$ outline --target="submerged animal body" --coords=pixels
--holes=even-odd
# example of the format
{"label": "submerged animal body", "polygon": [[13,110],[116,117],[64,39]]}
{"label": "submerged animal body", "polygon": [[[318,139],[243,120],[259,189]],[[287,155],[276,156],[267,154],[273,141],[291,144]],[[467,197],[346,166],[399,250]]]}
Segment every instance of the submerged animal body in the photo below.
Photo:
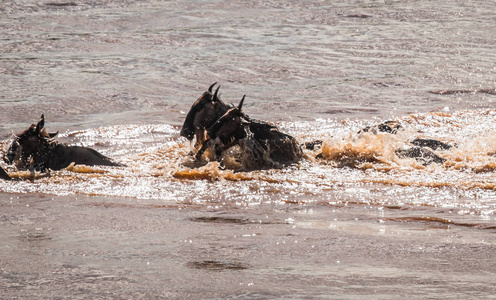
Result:
{"label": "submerged animal body", "polygon": [[[404,149],[397,149],[395,152],[398,157],[403,158],[413,158],[424,165],[428,165],[432,163],[437,163],[442,164],[447,160],[432,152],[438,150],[448,150],[452,148],[452,146],[443,142],[434,139],[422,138],[416,138],[408,142],[412,145]],[[364,132],[372,132],[375,134],[379,132],[395,134],[403,127],[398,122],[390,121],[385,122],[375,126],[368,126],[361,130]]]}
{"label": "submerged animal body", "polygon": [[236,145],[239,145],[241,150],[241,158],[244,170],[249,170],[273,168],[280,168],[297,162],[304,156],[301,148],[295,139],[291,136],[280,132],[276,127],[265,122],[252,119],[242,112],[241,109],[245,98],[244,96],[238,107],[231,108],[208,129],[208,138],[202,145],[195,158],[200,159],[206,149],[212,148],[214,153],[214,159],[218,160],[224,152]]}
{"label": "submerged animal body", "polygon": [[213,87],[218,83],[214,83],[195,101],[187,115],[181,130],[180,135],[187,138],[190,141],[196,138],[196,146],[199,147],[206,139],[206,130],[215,124],[216,121],[229,110],[230,106],[221,101],[218,95],[220,85],[213,94]]}
{"label": "submerged animal body", "polygon": [[44,115],[42,115],[40,120],[36,125],[34,124],[20,134],[16,136],[4,157],[4,161],[10,164],[14,164],[20,169],[30,169],[38,171],[46,171],[47,169],[58,170],[62,169],[70,165],[71,163],[89,165],[122,166],[93,149],[79,146],[71,146],[59,143],[53,139],[57,133],[51,134],[47,133],[44,128]]}
{"label": "submerged animal body", "polygon": [[8,180],[12,179],[5,170],[1,167],[0,168],[0,179]]}
{"label": "submerged animal body", "polygon": [[427,147],[433,150],[448,150],[454,147],[450,145],[440,141],[432,139],[421,138],[417,138],[409,142],[413,145],[420,147]]}
{"label": "submerged animal body", "polygon": [[398,157],[403,158],[413,158],[423,165],[425,166],[434,163],[442,164],[447,160],[439,156],[429,149],[421,147],[416,146],[414,147],[410,147],[406,149],[397,149],[395,152]]}
{"label": "submerged animal body", "polygon": [[402,127],[400,123],[393,121],[387,121],[380,124],[373,126],[368,126],[362,129],[361,131],[366,132],[371,132],[375,134],[378,132],[382,132],[387,133],[396,134]]}

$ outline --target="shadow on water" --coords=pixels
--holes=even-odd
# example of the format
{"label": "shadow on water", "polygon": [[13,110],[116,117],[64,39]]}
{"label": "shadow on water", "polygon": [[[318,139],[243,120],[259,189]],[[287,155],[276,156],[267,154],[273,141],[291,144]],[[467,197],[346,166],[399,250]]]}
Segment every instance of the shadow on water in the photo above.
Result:
{"label": "shadow on water", "polygon": [[423,223],[428,224],[439,225],[439,228],[449,228],[449,226],[457,226],[477,229],[488,230],[496,230],[496,225],[490,224],[472,223],[468,223],[457,221],[436,217],[397,217],[393,218],[386,218],[382,221],[404,222],[409,223]]}
{"label": "shadow on water", "polygon": [[189,262],[186,264],[189,268],[202,270],[213,271],[236,271],[249,269],[249,266],[245,264],[237,262],[229,261],[207,260],[199,261]]}
{"label": "shadow on water", "polygon": [[210,223],[231,224],[238,224],[243,225],[253,223],[247,219],[242,218],[226,217],[220,217],[217,216],[213,217],[199,217],[191,218],[192,221],[199,222]]}

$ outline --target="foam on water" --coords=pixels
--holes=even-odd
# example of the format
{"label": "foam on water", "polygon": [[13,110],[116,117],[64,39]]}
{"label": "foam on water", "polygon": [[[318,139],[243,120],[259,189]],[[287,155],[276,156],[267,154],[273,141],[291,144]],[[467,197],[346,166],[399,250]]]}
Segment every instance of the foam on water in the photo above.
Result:
{"label": "foam on water", "polygon": [[[60,195],[76,194],[151,199],[171,203],[199,203],[231,205],[252,205],[260,203],[283,202],[309,203],[316,202],[351,202],[396,205],[422,205],[468,209],[483,214],[492,213],[496,207],[494,171],[496,167],[496,144],[490,135],[496,130],[495,110],[479,110],[450,113],[417,114],[398,118],[405,129],[396,134],[359,132],[367,123],[363,121],[346,120],[341,122],[321,119],[313,122],[279,122],[280,130],[293,134],[300,142],[320,139],[324,141],[322,149],[313,151],[306,150],[304,159],[299,163],[284,169],[247,172],[236,172],[216,162],[209,162],[205,165],[195,165],[191,156],[192,147],[189,141],[179,136],[179,128],[168,125],[128,125],[94,128],[86,130],[61,134],[61,139],[92,147],[128,166],[124,167],[105,167],[71,166],[61,171],[52,171],[49,175],[18,172],[6,166],[11,175],[24,180],[12,182],[0,182],[2,192],[18,192],[25,193],[38,192]],[[435,152],[447,160],[444,164],[423,165],[412,158],[400,158],[394,153],[397,148],[406,147],[408,141],[416,137],[426,137],[438,139],[456,146],[452,149]]]}
{"label": "foam on water", "polygon": [[[1,164],[19,181],[0,181],[2,195],[0,221],[1,284],[3,298],[162,298],[167,299],[244,298],[402,298],[494,298],[496,247],[494,231],[496,194],[494,188],[495,128],[494,113],[495,63],[494,1],[327,1],[317,0],[295,1],[208,1],[21,0],[0,2],[0,79],[0,132],[6,148],[13,132],[20,132],[45,113],[48,129],[61,131],[60,142],[89,146],[128,166],[120,168],[75,166],[48,174],[21,172]],[[302,142],[324,140],[323,151],[309,151],[299,164],[280,170],[241,172],[225,169],[218,163],[197,164],[190,158],[191,144],[179,136],[179,128],[193,102],[216,80],[220,85],[224,102],[237,103],[246,94],[243,110],[253,118],[273,122]],[[434,138],[458,147],[436,153],[446,159],[446,163],[424,166],[415,160],[396,157],[395,150],[415,137]],[[361,128],[390,119],[402,122],[404,129],[396,135],[357,133]],[[235,160],[224,164],[235,169]]]}

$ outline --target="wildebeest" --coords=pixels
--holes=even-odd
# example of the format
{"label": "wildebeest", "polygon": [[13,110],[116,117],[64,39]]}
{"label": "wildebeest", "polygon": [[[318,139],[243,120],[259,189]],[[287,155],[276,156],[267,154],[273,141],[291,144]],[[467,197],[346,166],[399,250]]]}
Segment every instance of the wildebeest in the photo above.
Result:
{"label": "wildebeest", "polygon": [[387,121],[380,124],[373,126],[368,126],[364,128],[360,131],[357,133],[364,132],[371,132],[375,134],[378,132],[382,132],[387,133],[396,134],[398,130],[402,128],[401,124],[399,122],[391,121]]}
{"label": "wildebeest", "polygon": [[27,129],[20,134],[16,135],[6,154],[2,159],[9,164],[15,164],[18,169],[26,169],[40,171],[45,171],[48,169],[55,170],[59,170],[68,166],[72,163],[92,166],[94,165],[117,166],[122,166],[121,164],[114,162],[109,158],[90,148],[78,146],[71,146],[59,143],[53,138],[59,133],[47,133],[44,127],[44,115],[42,115],[40,120],[37,124],[33,124]]}
{"label": "wildebeest", "polygon": [[432,151],[432,150],[417,146],[413,146],[405,149],[397,149],[395,152],[396,155],[401,158],[413,158],[419,162],[423,165],[426,166],[432,163],[437,163],[442,164],[447,160],[439,156]]}
{"label": "wildebeest", "polygon": [[[375,133],[380,132],[395,134],[402,128],[401,124],[399,122],[391,121],[387,121],[380,124],[373,126],[367,126],[360,131],[367,132],[371,132]],[[437,140],[424,138],[416,138],[412,140],[411,139],[410,144],[420,147],[427,147],[433,150],[448,150],[452,148],[452,146]]]}
{"label": "wildebeest", "polygon": [[263,169],[270,168],[280,168],[299,161],[303,155],[301,147],[293,137],[279,131],[277,127],[262,121],[252,119],[242,112],[242,107],[245,97],[244,95],[239,105],[231,108],[210,127],[207,131],[208,138],[202,143],[200,150],[196,153],[196,158],[200,159],[204,152],[210,147],[214,153],[214,159],[219,159],[223,152],[236,145],[240,145],[242,161],[245,170]]}
{"label": "wildebeest", "polygon": [[0,179],[8,180],[12,179],[5,170],[1,167],[0,168]]}
{"label": "wildebeest", "polygon": [[213,87],[218,83],[215,82],[195,101],[187,115],[180,133],[180,135],[191,141],[196,137],[195,147],[200,147],[206,139],[205,132],[210,127],[223,115],[229,110],[230,106],[221,101],[218,95],[220,85],[213,94]]}
{"label": "wildebeest", "polygon": [[[432,163],[443,163],[447,160],[432,152],[438,150],[448,150],[452,148],[452,146],[443,142],[434,139],[422,138],[416,138],[408,142],[412,145],[404,149],[397,149],[395,152],[398,157],[403,158],[413,158],[424,165],[428,165]],[[361,130],[364,132],[371,132],[375,133],[380,132],[395,134],[403,127],[397,122],[391,121],[387,121],[375,126],[368,126]]]}

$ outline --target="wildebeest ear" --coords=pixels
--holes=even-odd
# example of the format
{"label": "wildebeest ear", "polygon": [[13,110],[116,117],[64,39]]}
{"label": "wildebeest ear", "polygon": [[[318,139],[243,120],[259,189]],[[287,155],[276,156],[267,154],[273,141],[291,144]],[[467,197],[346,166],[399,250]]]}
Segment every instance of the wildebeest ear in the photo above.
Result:
{"label": "wildebeest ear", "polygon": [[238,110],[242,111],[241,110],[242,106],[246,95],[244,95],[240,102],[238,106]]}
{"label": "wildebeest ear", "polygon": [[212,84],[208,89],[208,90],[211,94],[212,92],[213,87],[218,83],[216,82]]}
{"label": "wildebeest ear", "polygon": [[38,134],[41,130],[42,129],[44,128],[44,114],[42,114],[41,117],[40,121],[37,123],[36,127],[36,131]]}
{"label": "wildebeest ear", "polygon": [[212,101],[214,101],[214,102],[219,100],[218,96],[218,92],[220,87],[220,85],[219,85],[216,90],[213,96]]}

